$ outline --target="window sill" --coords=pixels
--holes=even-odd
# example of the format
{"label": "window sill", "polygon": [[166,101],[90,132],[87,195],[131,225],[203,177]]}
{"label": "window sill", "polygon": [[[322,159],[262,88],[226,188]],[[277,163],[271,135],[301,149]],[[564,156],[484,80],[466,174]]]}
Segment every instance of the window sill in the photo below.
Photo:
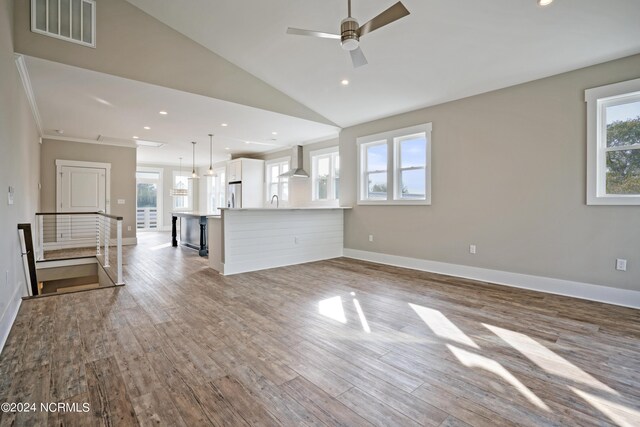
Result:
{"label": "window sill", "polygon": [[640,205],[640,196],[631,195],[629,196],[588,196],[587,201],[587,205],[591,205],[598,206],[596,205],[615,206],[636,206]]}
{"label": "window sill", "polygon": [[431,200],[406,200],[408,201],[393,200],[389,201],[389,200],[380,201],[366,200],[357,201],[357,205],[371,206],[375,205],[390,206],[431,206]]}

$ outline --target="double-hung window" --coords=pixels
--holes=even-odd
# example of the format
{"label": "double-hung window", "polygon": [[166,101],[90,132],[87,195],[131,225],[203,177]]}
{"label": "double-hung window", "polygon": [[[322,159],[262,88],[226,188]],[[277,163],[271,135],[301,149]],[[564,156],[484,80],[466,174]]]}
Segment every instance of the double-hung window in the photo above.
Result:
{"label": "double-hung window", "polygon": [[290,157],[285,158],[283,158],[267,161],[265,164],[265,170],[266,178],[265,176],[266,188],[266,200],[269,202],[274,195],[278,196],[279,201],[284,202],[288,201],[289,189],[289,178],[279,176],[290,170]]}
{"label": "double-hung window", "polygon": [[220,214],[220,208],[225,207],[226,199],[226,188],[227,186],[225,177],[226,167],[214,169],[214,175],[206,178],[207,180],[207,209],[209,213]]}
{"label": "double-hung window", "polygon": [[333,201],[339,199],[339,173],[340,169],[338,147],[314,151],[310,153],[312,168],[311,172],[312,184],[312,201]]}
{"label": "double-hung window", "polygon": [[431,123],[359,138],[358,139],[358,204],[420,204],[427,205],[431,203],[431,180],[430,176],[431,166]]}
{"label": "double-hung window", "polygon": [[587,108],[587,205],[640,205],[640,79],[590,89],[585,92]]}

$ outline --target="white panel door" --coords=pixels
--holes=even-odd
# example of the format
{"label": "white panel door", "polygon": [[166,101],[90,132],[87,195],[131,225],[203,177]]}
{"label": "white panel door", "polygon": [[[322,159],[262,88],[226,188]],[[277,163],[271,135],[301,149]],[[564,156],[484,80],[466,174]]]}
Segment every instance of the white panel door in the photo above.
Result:
{"label": "white panel door", "polygon": [[[60,182],[59,188],[61,192],[60,203],[58,207],[58,212],[104,212],[106,207],[106,169],[98,168],[67,166],[62,166],[59,176]],[[96,219],[90,216],[71,216],[61,219],[59,226],[58,240],[70,240],[95,238],[96,231],[95,227]]]}

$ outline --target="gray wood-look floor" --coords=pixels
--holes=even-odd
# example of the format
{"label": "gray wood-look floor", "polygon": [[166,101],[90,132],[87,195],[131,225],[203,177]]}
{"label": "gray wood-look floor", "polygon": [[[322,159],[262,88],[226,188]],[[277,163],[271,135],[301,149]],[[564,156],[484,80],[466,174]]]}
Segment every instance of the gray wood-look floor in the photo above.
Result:
{"label": "gray wood-look floor", "polygon": [[166,425],[170,426],[227,425],[402,425],[453,426],[560,425],[640,425],[640,311],[344,259],[339,259],[228,277],[217,276],[193,250],[168,247],[169,235],[141,233],[139,246],[126,249],[126,286],[24,301],[0,360],[0,402],[47,402],[90,403],[90,412],[1,413],[0,426],[17,425]]}

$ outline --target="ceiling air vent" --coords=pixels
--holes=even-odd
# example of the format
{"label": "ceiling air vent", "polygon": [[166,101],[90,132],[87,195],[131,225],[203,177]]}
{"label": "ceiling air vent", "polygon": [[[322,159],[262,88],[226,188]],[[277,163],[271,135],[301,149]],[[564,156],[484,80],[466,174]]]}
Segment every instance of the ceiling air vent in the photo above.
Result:
{"label": "ceiling air vent", "polygon": [[91,47],[95,47],[95,35],[96,7],[95,0],[31,0],[31,30],[36,33],[47,35],[56,38]]}

